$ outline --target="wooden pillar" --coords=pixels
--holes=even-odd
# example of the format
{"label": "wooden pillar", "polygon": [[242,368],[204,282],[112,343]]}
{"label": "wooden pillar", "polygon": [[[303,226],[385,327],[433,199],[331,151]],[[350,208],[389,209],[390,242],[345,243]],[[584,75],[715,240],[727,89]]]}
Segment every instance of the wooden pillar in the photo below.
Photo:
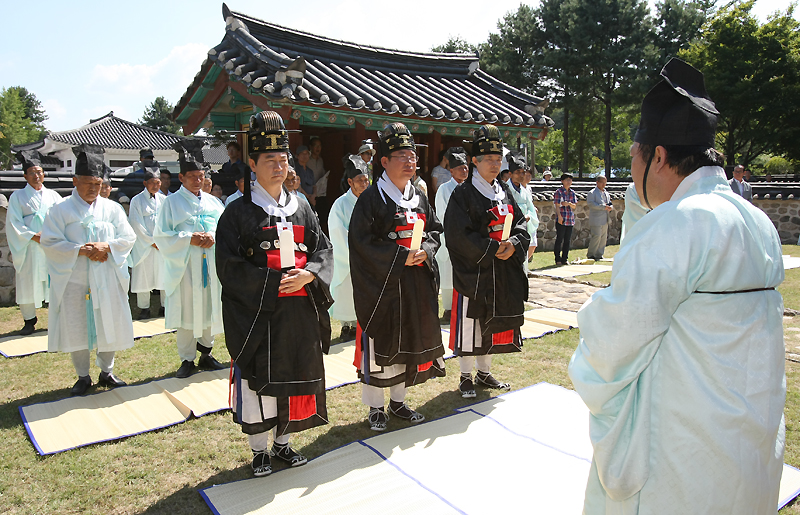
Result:
{"label": "wooden pillar", "polygon": [[354,132],[353,133],[353,137],[357,145],[357,147],[351,151],[356,153],[358,149],[362,140],[367,139],[366,132],[366,127],[362,124],[356,121],[353,128]]}
{"label": "wooden pillar", "polygon": [[442,142],[441,135],[438,131],[434,130],[431,135],[429,146],[428,159],[428,169],[431,170],[439,164],[438,157],[439,154],[442,149]]}

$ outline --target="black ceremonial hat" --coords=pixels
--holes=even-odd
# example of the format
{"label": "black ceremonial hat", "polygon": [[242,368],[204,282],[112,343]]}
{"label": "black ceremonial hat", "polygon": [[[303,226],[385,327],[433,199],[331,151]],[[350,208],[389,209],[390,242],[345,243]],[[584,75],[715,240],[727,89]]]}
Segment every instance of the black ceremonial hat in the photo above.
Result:
{"label": "black ceremonial hat", "polygon": [[510,152],[506,157],[508,164],[508,169],[510,173],[512,173],[520,169],[527,170],[528,166],[526,162],[525,157],[521,154],[517,152]]}
{"label": "black ceremonial hat", "polygon": [[183,174],[190,171],[203,171],[205,167],[202,152],[202,148],[204,145],[204,141],[197,139],[191,139],[187,138],[175,142],[172,147],[178,154],[178,159],[180,166],[180,173]]}
{"label": "black ceremonial hat", "polygon": [[75,176],[81,176],[98,177],[104,180],[106,173],[106,167],[104,161],[104,150],[102,146],[85,143],[72,148],[72,152],[76,155]]}
{"label": "black ceremonial hat", "polygon": [[152,149],[148,147],[149,148],[144,148],[139,151],[140,160],[144,160],[148,159],[150,160],[154,160],[154,154]]}
{"label": "black ceremonial hat", "polygon": [[464,165],[468,164],[467,154],[465,149],[462,147],[450,147],[446,152],[445,157],[447,157],[450,167],[453,168]]}
{"label": "black ceremonial hat", "polygon": [[160,170],[158,164],[154,166],[149,166],[144,168],[144,181],[148,181],[148,180],[156,178],[160,179]]}
{"label": "black ceremonial hat", "polygon": [[348,155],[343,158],[344,172],[344,177],[347,179],[353,179],[361,174],[369,176],[369,170],[366,163],[359,155]]}
{"label": "black ceremonial hat", "polygon": [[388,125],[379,135],[381,156],[389,156],[393,151],[408,149],[416,152],[416,146],[412,134],[403,123],[395,122]]}
{"label": "black ceremonial hat", "polygon": [[647,93],[642,103],[640,123],[633,140],[641,144],[669,146],[688,146],[710,148],[715,147],[715,133],[719,114],[705,87],[703,74],[692,66],[677,58],[672,58],[659,73],[663,79]]}
{"label": "black ceremonial hat", "polygon": [[289,152],[289,145],[288,132],[280,116],[275,111],[261,111],[250,117],[250,127],[248,132],[249,144],[249,154],[253,155],[261,153],[274,152]]}
{"label": "black ceremonial hat", "polygon": [[487,124],[475,129],[472,142],[465,141],[464,144],[467,151],[474,157],[486,155],[503,155],[503,145],[499,129],[493,125]]}
{"label": "black ceremonial hat", "polygon": [[42,155],[38,151],[34,150],[19,151],[17,155],[18,160],[22,163],[23,172],[27,171],[30,167],[41,167]]}

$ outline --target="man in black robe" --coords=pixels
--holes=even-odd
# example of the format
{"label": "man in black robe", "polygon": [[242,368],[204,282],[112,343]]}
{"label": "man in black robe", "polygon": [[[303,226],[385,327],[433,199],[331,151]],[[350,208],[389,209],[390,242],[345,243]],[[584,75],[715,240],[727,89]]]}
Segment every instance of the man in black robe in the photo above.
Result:
{"label": "man in black robe", "polygon": [[[309,205],[288,192],[283,186],[289,167],[288,132],[275,112],[261,112],[251,117],[249,137],[249,162],[258,179],[251,185],[246,180],[244,196],[230,204],[221,216],[218,224],[216,256],[217,271],[222,287],[222,304],[226,343],[234,363],[232,378],[234,420],[248,436],[254,456],[252,466],[256,477],[271,474],[270,456],[276,457],[294,467],[305,464],[307,459],[289,447],[289,434],[327,423],[323,355],[330,346],[330,321],[327,310],[331,303],[329,291],[333,265],[332,248]],[[294,243],[294,264],[282,262],[279,232],[292,231]],[[271,451],[267,451],[269,430],[274,428],[274,443]]]}
{"label": "man in black robe", "polygon": [[[478,365],[475,380],[481,386],[496,389],[508,389],[511,385],[497,381],[490,373],[491,354],[521,351],[522,343],[520,328],[524,322],[524,304],[528,296],[528,284],[523,265],[527,260],[527,251],[530,241],[525,217],[513,198],[507,184],[496,179],[501,169],[503,148],[498,129],[491,125],[484,125],[475,131],[473,141],[468,151],[473,156],[469,178],[453,190],[445,215],[445,238],[453,269],[454,298],[452,308],[450,346],[459,357],[461,372],[459,390],[464,398],[476,397],[472,374],[473,366]],[[512,215],[509,237],[502,238],[507,215]]]}
{"label": "man in black robe", "polygon": [[[414,424],[424,421],[424,416],[408,407],[404,401],[407,387],[424,382],[430,377],[444,377],[443,349],[438,314],[438,269],[434,256],[439,247],[442,228],[426,198],[411,182],[417,163],[416,147],[412,135],[402,123],[392,123],[380,135],[380,165],[385,169],[378,179],[360,195],[352,214],[349,233],[350,265],[357,319],[356,350],[355,365],[362,383],[362,402],[370,407],[368,419],[371,429],[381,431],[386,429],[388,415],[384,410],[384,388],[390,388],[389,413]],[[424,232],[419,250],[410,250],[414,224],[418,220],[424,221]]]}

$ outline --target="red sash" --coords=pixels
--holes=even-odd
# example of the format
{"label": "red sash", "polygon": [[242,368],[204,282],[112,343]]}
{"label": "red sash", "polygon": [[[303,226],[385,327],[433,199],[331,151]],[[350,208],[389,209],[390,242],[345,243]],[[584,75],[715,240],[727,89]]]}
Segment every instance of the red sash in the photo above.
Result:
{"label": "red sash", "polygon": [[[399,245],[410,249],[412,238],[399,238],[394,241]],[[394,231],[397,232],[406,230],[413,231],[414,224],[407,224],[405,225],[400,225],[395,228]],[[419,219],[426,223],[426,215],[423,213],[418,213],[417,215]],[[417,265],[415,266],[420,266],[424,265],[424,262]]]}
{"label": "red sash", "polygon": [[[505,215],[501,214],[499,206],[495,206],[489,211],[497,217],[497,220],[493,220],[489,222],[490,231],[489,232],[489,237],[499,242],[501,241],[502,235],[505,219]],[[508,214],[511,214],[513,217],[513,205],[509,204],[504,205],[508,210]],[[499,229],[493,230],[490,228],[494,226],[499,226]]]}

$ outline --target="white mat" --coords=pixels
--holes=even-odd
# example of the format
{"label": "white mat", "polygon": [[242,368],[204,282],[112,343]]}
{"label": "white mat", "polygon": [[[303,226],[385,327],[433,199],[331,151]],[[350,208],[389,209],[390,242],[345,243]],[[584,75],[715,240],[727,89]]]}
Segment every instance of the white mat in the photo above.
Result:
{"label": "white mat", "polygon": [[800,257],[794,257],[787,255],[783,255],[783,264],[785,270],[792,269],[800,267]]}
{"label": "white mat", "polygon": [[612,270],[612,266],[608,265],[592,264],[594,265],[568,265],[555,268],[535,270],[530,271],[535,275],[562,278],[573,277],[597,273],[608,272]]}
{"label": "white mat", "polygon": [[[536,385],[460,409],[455,415],[355,442],[317,458],[304,467],[284,470],[266,478],[241,481],[204,489],[201,494],[214,512],[219,515],[283,513],[294,514],[302,513],[364,515],[419,512],[465,514],[506,513],[581,514],[592,453],[588,432],[588,410],[575,392],[545,383]],[[800,492],[800,471],[785,465],[781,486],[781,507]],[[488,442],[494,442],[506,449],[513,449],[513,460],[504,453],[479,452]],[[502,476],[481,483],[481,470],[503,470]]]}

